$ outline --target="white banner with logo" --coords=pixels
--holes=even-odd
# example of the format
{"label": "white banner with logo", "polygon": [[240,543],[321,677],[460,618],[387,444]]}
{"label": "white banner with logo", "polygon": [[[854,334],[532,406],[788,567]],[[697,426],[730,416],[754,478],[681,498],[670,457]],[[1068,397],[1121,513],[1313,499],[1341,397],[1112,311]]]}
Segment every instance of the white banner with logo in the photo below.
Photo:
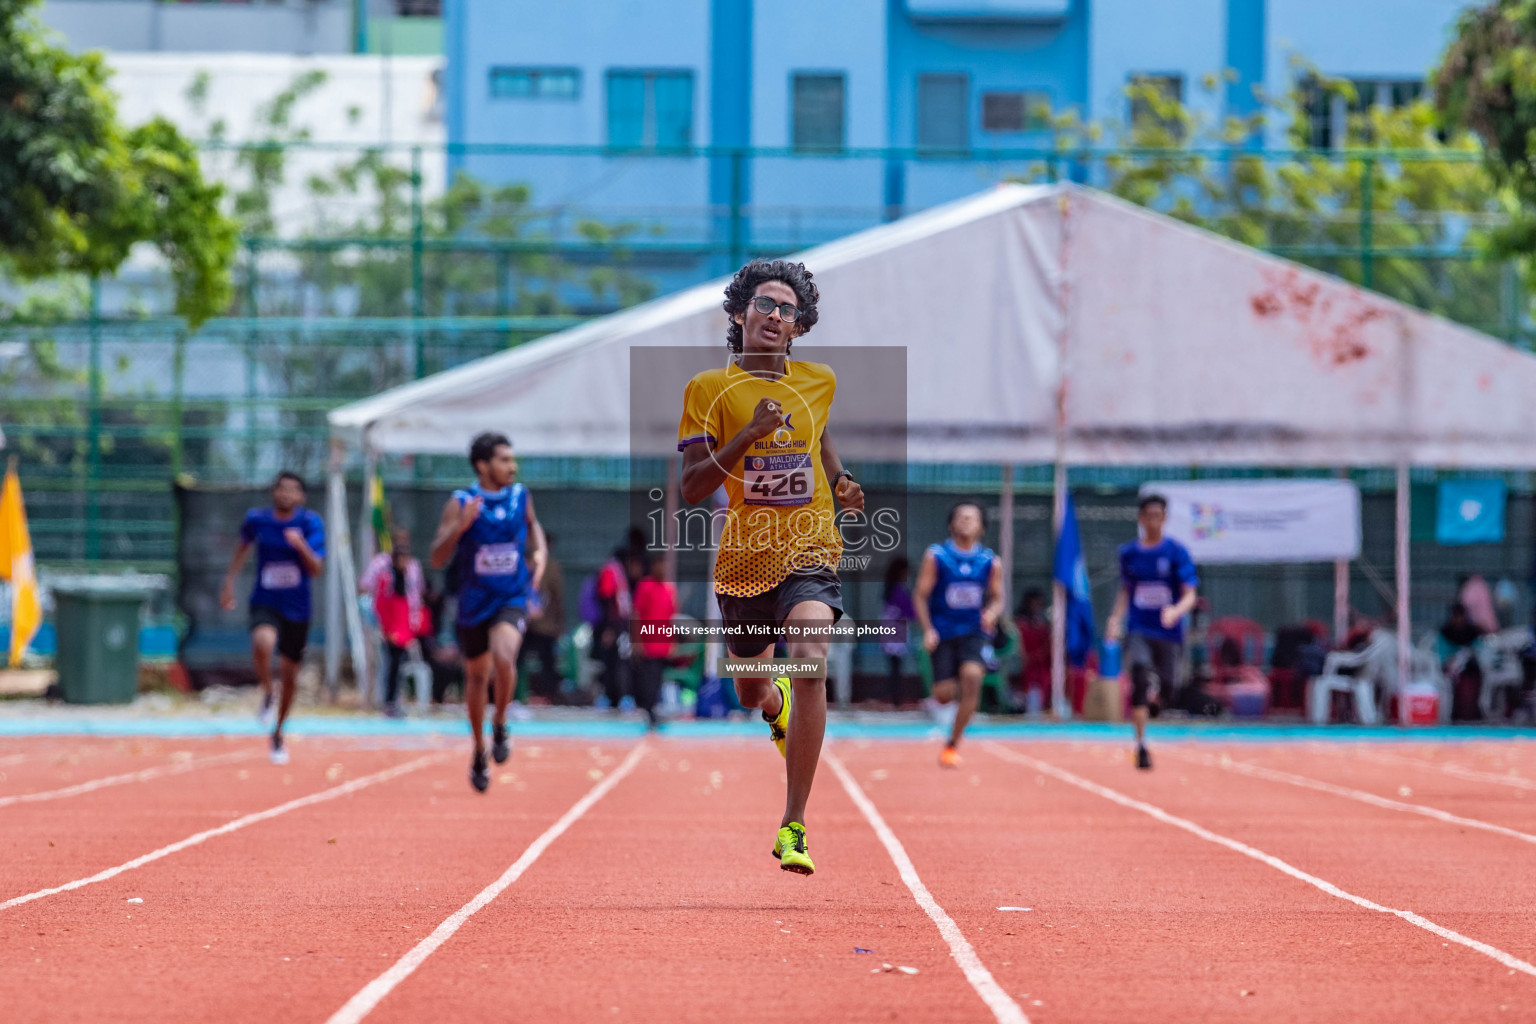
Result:
{"label": "white banner with logo", "polygon": [[1280,480],[1153,482],[1143,485],[1141,494],[1159,494],[1169,501],[1165,534],[1185,544],[1197,563],[1248,563],[1329,561],[1358,558],[1361,545],[1360,493],[1355,485],[1348,480]]}

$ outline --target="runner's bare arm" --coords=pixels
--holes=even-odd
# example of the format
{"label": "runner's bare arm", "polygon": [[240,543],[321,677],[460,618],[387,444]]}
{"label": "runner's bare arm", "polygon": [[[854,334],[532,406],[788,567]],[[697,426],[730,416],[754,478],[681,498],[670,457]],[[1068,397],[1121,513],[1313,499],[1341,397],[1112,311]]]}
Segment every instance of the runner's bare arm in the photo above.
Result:
{"label": "runner's bare arm", "polygon": [[[862,487],[850,477],[845,477],[837,483],[834,489],[841,508],[859,510],[864,509],[864,498]],[[824,476],[829,482],[845,469],[828,430],[823,432],[821,439],[821,457]]]}
{"label": "runner's bare arm", "polygon": [[1123,581],[1117,593],[1111,613],[1106,623],[1106,639],[1117,640],[1123,638],[1124,626],[1124,619],[1128,609],[1128,593]]}
{"label": "runner's bare arm", "polygon": [[533,499],[529,494],[526,500],[526,510],[528,533],[534,543],[529,558],[532,569],[531,589],[538,592],[548,561],[548,551],[546,537],[534,510]]}
{"label": "runner's bare arm", "polygon": [[681,495],[684,501],[691,505],[705,499],[723,484],[729,475],[740,463],[754,442],[769,435],[784,424],[783,409],[771,399],[763,398],[757,403],[752,420],[724,445],[717,449],[711,448],[708,440],[687,445],[683,453],[683,468],[680,483]]}
{"label": "runner's bare arm", "polygon": [[233,591],[234,583],[245,563],[253,546],[252,542],[242,540],[236,547],[220,589],[220,605],[226,610],[233,610],[236,606]]}
{"label": "runner's bare arm", "polygon": [[301,530],[296,527],[289,527],[282,532],[285,539],[298,555],[307,575],[314,577],[319,575],[323,568],[323,559],[313,551],[307,542]]}
{"label": "runner's bare arm", "polygon": [[915,618],[922,632],[925,649],[931,652],[937,645],[938,636],[932,626],[929,610],[929,600],[937,579],[936,563],[931,551],[924,553],[913,589],[913,607]]}
{"label": "runner's bare arm", "polygon": [[429,553],[430,564],[437,569],[443,568],[451,559],[459,538],[472,525],[482,503],[478,497],[461,506],[456,499],[450,498],[443,510]]}
{"label": "runner's bare arm", "polygon": [[1005,609],[1005,601],[1003,583],[1003,567],[1000,559],[994,556],[986,594],[986,602],[981,615],[983,629],[988,633],[993,633],[1002,617]]}
{"label": "runner's bare arm", "polygon": [[1179,601],[1173,605],[1165,607],[1160,614],[1164,628],[1170,629],[1180,621],[1194,609],[1198,601],[1198,592],[1196,588],[1186,585]]}

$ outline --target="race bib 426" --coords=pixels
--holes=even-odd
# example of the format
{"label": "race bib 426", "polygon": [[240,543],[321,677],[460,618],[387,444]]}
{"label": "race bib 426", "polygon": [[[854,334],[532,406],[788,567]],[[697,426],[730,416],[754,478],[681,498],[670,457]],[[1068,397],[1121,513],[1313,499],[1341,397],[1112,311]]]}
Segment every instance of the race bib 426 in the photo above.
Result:
{"label": "race bib 426", "polygon": [[743,467],[744,497],[745,504],[773,506],[797,506],[809,503],[813,497],[815,477],[810,455],[806,453],[794,454],[750,455],[745,458]]}

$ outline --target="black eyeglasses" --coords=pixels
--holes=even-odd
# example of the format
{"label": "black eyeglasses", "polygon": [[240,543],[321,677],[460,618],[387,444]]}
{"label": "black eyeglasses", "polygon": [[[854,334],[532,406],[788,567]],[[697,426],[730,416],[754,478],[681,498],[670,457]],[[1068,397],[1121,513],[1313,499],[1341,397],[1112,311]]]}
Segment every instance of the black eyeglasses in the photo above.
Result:
{"label": "black eyeglasses", "polygon": [[777,309],[782,321],[786,323],[794,323],[800,315],[800,310],[792,304],[788,303],[778,304],[769,296],[763,295],[754,297],[751,301],[752,306],[761,314],[767,315]]}

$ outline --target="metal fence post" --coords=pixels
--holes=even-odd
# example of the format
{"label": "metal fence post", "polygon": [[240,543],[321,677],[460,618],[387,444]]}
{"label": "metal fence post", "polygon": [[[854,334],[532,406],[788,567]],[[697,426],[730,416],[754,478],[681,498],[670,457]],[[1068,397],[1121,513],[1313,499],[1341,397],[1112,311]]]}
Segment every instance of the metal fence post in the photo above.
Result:
{"label": "metal fence post", "polygon": [[86,513],[85,558],[89,561],[98,561],[101,556],[101,519],[100,498],[103,412],[102,407],[103,393],[101,338],[101,285],[99,276],[93,275],[90,280],[89,301],[89,419],[86,485]]}
{"label": "metal fence post", "polygon": [[188,341],[188,331],[183,327],[177,330],[173,354],[172,407],[170,411],[172,437],[171,460],[171,474],[173,480],[181,475],[184,458],[183,418],[184,388],[186,349]]}
{"label": "metal fence post", "polygon": [[1367,288],[1374,288],[1374,227],[1373,194],[1375,157],[1369,154],[1364,157],[1362,168],[1360,237],[1362,285]]}
{"label": "metal fence post", "polygon": [[421,167],[422,151],[420,146],[414,146],[411,151],[411,278],[412,284],[411,329],[414,352],[414,377],[418,379],[425,376],[425,355],[423,341],[418,325],[414,322],[424,316],[424,234]]}
{"label": "metal fence post", "polygon": [[497,271],[497,315],[503,317],[510,316],[512,307],[511,284],[511,251],[504,248],[498,251],[496,259]]}
{"label": "metal fence post", "polygon": [[258,342],[255,320],[258,315],[258,243],[252,239],[247,241],[247,270],[244,295],[245,315],[249,319],[244,348],[245,368],[245,425],[246,431],[244,464],[248,479],[256,479],[258,453],[256,411],[257,387],[257,359],[256,350]]}
{"label": "metal fence post", "polygon": [[729,224],[729,251],[732,271],[743,264],[746,245],[746,230],[743,211],[745,186],[746,154],[744,150],[737,148],[730,151],[730,201]]}

